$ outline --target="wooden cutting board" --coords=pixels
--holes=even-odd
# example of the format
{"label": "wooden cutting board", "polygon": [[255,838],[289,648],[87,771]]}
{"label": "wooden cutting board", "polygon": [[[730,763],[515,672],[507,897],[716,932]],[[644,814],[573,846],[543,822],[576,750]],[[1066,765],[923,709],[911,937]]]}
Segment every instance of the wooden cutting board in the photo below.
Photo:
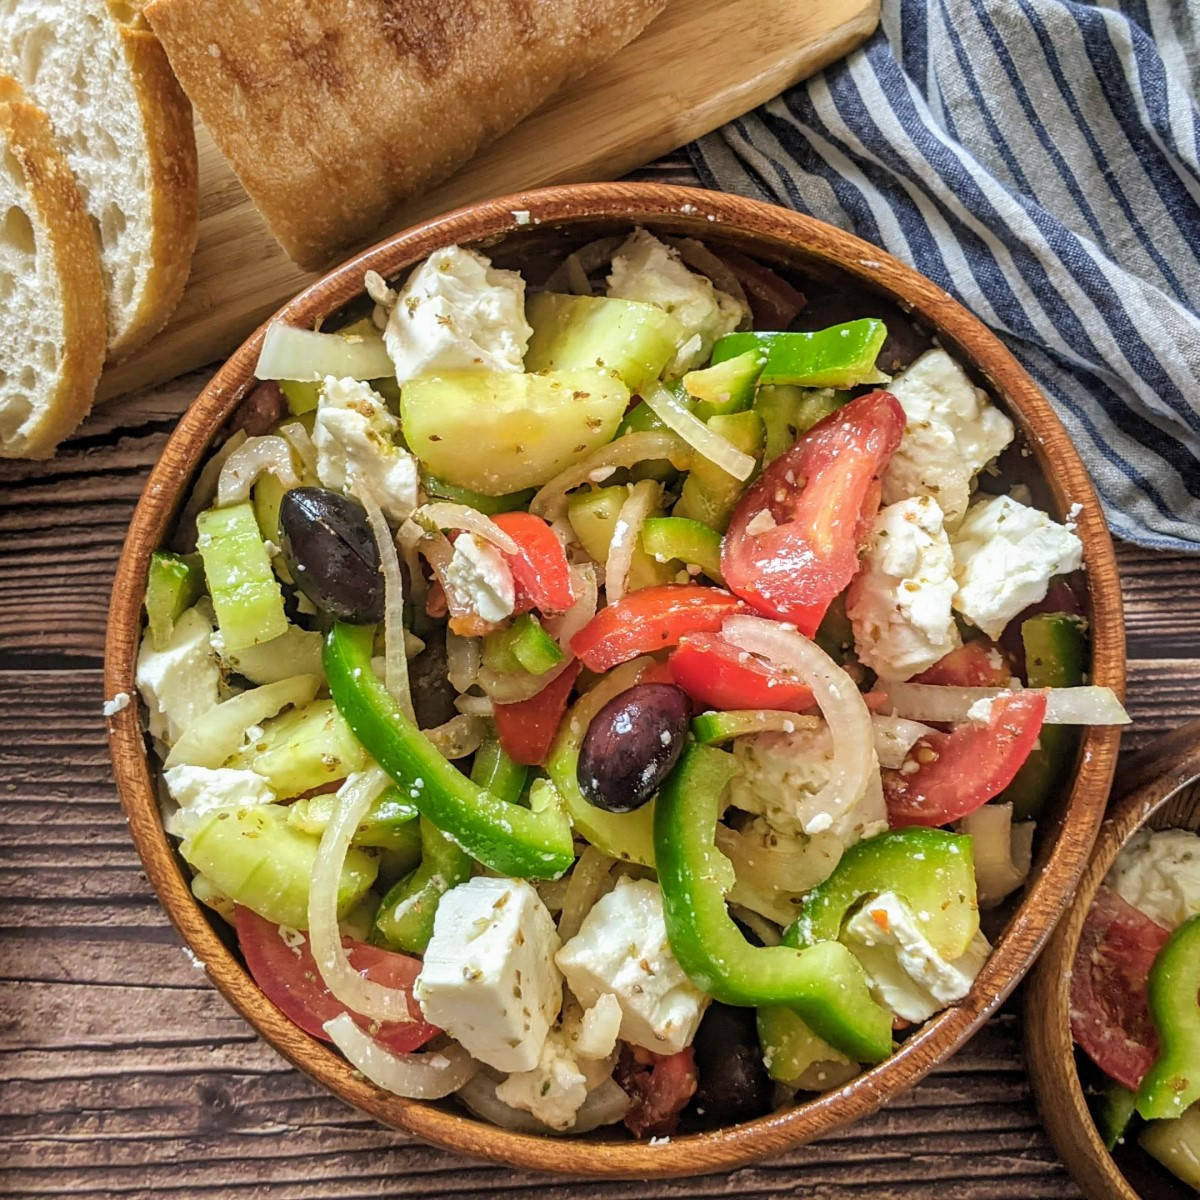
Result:
{"label": "wooden cutting board", "polygon": [[[403,207],[366,245],[424,218],[487,197],[557,183],[613,179],[742,114],[849,51],[868,36],[878,21],[879,0],[673,0],[659,18],[612,60],[573,85],[480,154],[450,180]],[[100,383],[101,400],[174,377],[225,356],[281,304],[319,276],[299,268],[283,252],[205,130],[198,123],[199,179],[199,238],[189,281],[179,307],[165,329],[135,356],[109,369]]]}

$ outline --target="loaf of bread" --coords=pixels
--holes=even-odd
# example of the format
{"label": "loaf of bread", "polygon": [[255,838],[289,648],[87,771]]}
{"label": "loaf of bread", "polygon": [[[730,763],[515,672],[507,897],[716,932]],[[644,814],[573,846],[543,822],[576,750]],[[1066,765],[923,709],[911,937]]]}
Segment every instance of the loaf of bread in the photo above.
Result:
{"label": "loaf of bread", "polygon": [[96,235],[72,172],[59,149],[45,112],[27,101],[15,80],[0,76],[0,289],[5,315],[0,343],[0,457],[47,458],[88,411],[105,356],[104,293]]}
{"label": "loaf of bread", "polygon": [[312,0],[151,0],[145,11],[193,105],[281,244],[296,261],[307,267],[321,266],[335,249],[373,233],[396,203],[450,174],[485,143],[508,130],[570,80],[593,69],[635,37],[666,4],[664,0]]}
{"label": "loaf of bread", "polygon": [[197,162],[190,106],[175,80],[161,48],[134,4],[116,0],[0,0],[0,67],[17,79],[30,99],[46,112],[99,234],[103,276],[106,284],[109,358],[121,358],[156,333],[174,309],[187,278],[197,227]]}

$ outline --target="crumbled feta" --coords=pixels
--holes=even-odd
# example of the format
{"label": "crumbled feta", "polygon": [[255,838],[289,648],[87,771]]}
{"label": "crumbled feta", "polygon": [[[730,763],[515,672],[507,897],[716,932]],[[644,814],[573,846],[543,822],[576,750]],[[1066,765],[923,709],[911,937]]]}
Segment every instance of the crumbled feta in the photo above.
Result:
{"label": "crumbled feta", "polygon": [[607,1058],[614,1050],[622,1022],[622,1011],[617,997],[610,993],[604,993],[583,1013],[575,1040],[576,1051],[580,1057],[597,1060]]}
{"label": "crumbled feta", "polygon": [[985,726],[991,721],[993,698],[985,697],[974,701],[969,705],[966,714],[967,721],[977,725]]}
{"label": "crumbled feta", "polygon": [[895,502],[881,510],[874,519],[861,569],[848,589],[846,610],[854,631],[855,646],[859,659],[885,680],[905,680],[930,667],[962,643],[950,607],[956,588],[953,572],[954,562],[939,505],[928,495]]}
{"label": "crumbled feta", "polygon": [[539,1063],[530,1070],[511,1074],[496,1087],[496,1097],[511,1107],[527,1111],[553,1129],[564,1131],[574,1124],[578,1111],[586,1099],[588,1092],[587,1079],[561,1031],[556,1029],[550,1033],[543,1046]]}
{"label": "crumbled feta", "polygon": [[751,517],[745,527],[745,533],[756,537],[777,527],[776,522],[768,509],[764,508]]}
{"label": "crumbled feta", "polygon": [[383,337],[400,385],[416,377],[446,370],[479,368],[500,371],[522,372],[524,356],[532,331],[524,315],[525,284],[520,272],[496,269],[484,255],[455,245],[437,250],[411,274],[392,309]]}
{"label": "crumbled feta", "polygon": [[959,528],[950,535],[957,587],[953,602],[955,609],[995,640],[1011,619],[1028,606],[1045,598],[1051,577],[1077,569],[1082,561],[1082,544],[1077,536],[1064,526],[1054,523],[1046,513],[1020,504],[1004,495],[984,499],[972,505]]}
{"label": "crumbled feta", "polygon": [[115,694],[112,698],[108,699],[103,702],[102,710],[104,717],[111,717],[127,708],[131,702],[131,696],[126,692],[122,691]]}
{"label": "crumbled feta", "polygon": [[511,570],[500,551],[478,535],[464,532],[459,534],[453,542],[453,554],[446,568],[446,581],[483,620],[494,623],[511,616],[515,606],[515,586]]}
{"label": "crumbled feta", "polygon": [[661,1054],[674,1054],[691,1043],[709,998],[690,981],[676,962],[667,940],[661,890],[654,881],[621,878],[614,889],[595,903],[579,930],[560,950],[555,959],[574,995],[585,1005],[595,1005],[606,992],[615,996],[622,1013],[620,1032],[622,1039]]}
{"label": "crumbled feta", "polygon": [[551,1026],[562,1004],[562,978],[553,960],[560,944],[551,916],[531,885],[522,880],[478,876],[446,892],[438,906],[433,931],[414,990],[425,1018],[458,1040],[473,1056],[500,1071],[528,1072],[538,1065]]}
{"label": "crumbled feta", "polygon": [[171,797],[179,807],[177,811],[169,814],[164,822],[167,833],[180,838],[187,838],[209,814],[219,809],[245,807],[272,802],[277,798],[264,778],[251,770],[224,768],[213,769],[190,765],[178,765],[164,771],[163,778]]}
{"label": "crumbled feta", "polygon": [[943,349],[930,349],[893,380],[888,388],[904,409],[908,421],[901,442],[882,477],[884,503],[888,504],[915,496],[928,495],[936,499],[944,513],[947,528],[953,528],[967,510],[973,477],[1011,442],[1015,432],[1011,420],[988,402],[986,393],[974,386],[961,366]]}
{"label": "crumbled feta", "polygon": [[149,732],[169,745],[174,744],[189,725],[217,705],[220,674],[210,646],[213,625],[196,606],[180,615],[165,646],[158,650],[147,631],[140,648],[136,671],[136,683],[149,712]]}
{"label": "crumbled feta", "polygon": [[687,335],[667,371],[676,376],[707,361],[717,339],[735,329],[749,314],[738,299],[716,288],[707,277],[689,270],[674,249],[638,228],[615,252],[607,282],[608,296],[652,304],[675,316]]}
{"label": "crumbled feta", "polygon": [[356,485],[367,487],[387,516],[397,523],[409,516],[417,504],[418,475],[415,458],[395,442],[400,430],[399,422],[369,385],[350,378],[336,379],[330,376],[325,379],[319,400],[312,437],[317,454],[317,475],[324,487],[351,493]]}
{"label": "crumbled feta", "polygon": [[876,998],[900,1018],[919,1023],[966,995],[990,951],[990,945],[980,932],[960,958],[949,963],[941,957],[922,932],[910,907],[894,892],[883,892],[853,915],[845,926],[844,941],[864,967]]}
{"label": "crumbled feta", "polygon": [[1159,831],[1141,830],[1134,834],[1116,860],[1106,880],[1126,901],[1165,927],[1173,929],[1200,911],[1200,836],[1187,830],[1173,829]]}

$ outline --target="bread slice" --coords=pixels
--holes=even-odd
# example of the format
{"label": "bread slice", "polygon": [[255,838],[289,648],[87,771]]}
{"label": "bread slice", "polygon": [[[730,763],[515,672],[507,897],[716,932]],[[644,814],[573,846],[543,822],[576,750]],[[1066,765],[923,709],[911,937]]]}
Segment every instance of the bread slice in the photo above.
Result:
{"label": "bread slice", "polygon": [[197,233],[197,162],[190,107],[171,72],[164,53],[134,5],[117,0],[0,0],[0,66],[19,81],[29,98],[47,112],[99,233],[107,300],[110,359],[122,358],[160,328],[174,309],[186,281]]}
{"label": "bread slice", "polygon": [[104,293],[96,235],[71,171],[59,149],[45,112],[26,101],[19,86],[10,78],[0,76],[0,299],[5,315],[0,343],[0,457],[48,457],[88,412],[105,355]]}
{"label": "bread slice", "polygon": [[153,0],[144,9],[196,110],[285,250],[306,268],[320,266],[336,248],[376,232],[388,211],[398,202],[452,173],[483,144],[508,130],[573,78],[588,72],[628,43],[666,6],[664,0]]}

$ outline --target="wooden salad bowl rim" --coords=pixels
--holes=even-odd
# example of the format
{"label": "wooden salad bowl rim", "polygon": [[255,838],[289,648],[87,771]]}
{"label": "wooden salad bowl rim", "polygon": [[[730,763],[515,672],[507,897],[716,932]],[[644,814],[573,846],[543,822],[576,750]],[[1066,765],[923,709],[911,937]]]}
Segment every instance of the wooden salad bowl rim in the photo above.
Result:
{"label": "wooden salad bowl rim", "polygon": [[[1119,796],[1100,828],[1092,855],[1073,898],[1032,974],[1025,998],[1026,1058],[1038,1106],[1053,1143],[1086,1195],[1100,1200],[1139,1200],[1139,1196],[1106,1148],[1090,1112],[1079,1076],[1070,1025],[1070,977],[1081,933],[1098,889],[1128,839],[1144,825],[1180,824],[1200,833],[1200,721],[1193,721],[1160,738],[1122,763],[1114,789]],[[1179,1197],[1189,1194],[1187,1186],[1179,1183]]]}
{"label": "wooden salad bowl rim", "polygon": [[[1086,729],[1068,811],[1055,838],[1045,838],[1026,894],[968,997],[907,1039],[896,1055],[833,1092],[747,1123],[652,1144],[584,1137],[556,1138],[513,1133],[434,1104],[402,1100],[363,1080],[336,1052],[301,1031],[267,1000],[216,932],[192,893],[163,830],[136,703],[109,719],[111,752],[122,804],[148,876],[175,925],[225,997],[284,1056],[345,1100],[379,1120],[439,1146],[516,1166],[582,1175],[649,1178],[724,1170],[802,1144],[873,1112],[958,1049],[998,1007],[1031,965],[1073,892],[1100,823],[1114,771],[1120,734],[1116,728]],[[737,196],[687,188],[622,182],[546,188],[475,204],[401,232],[332,271],[286,305],[273,318],[308,327],[362,293],[364,272],[371,268],[388,280],[446,244],[491,242],[535,229],[584,223],[629,227],[641,223],[659,231],[721,241],[769,258],[836,270],[856,283],[890,297],[936,332],[943,345],[973,369],[1022,426],[1061,516],[1071,509],[1084,546],[1093,636],[1092,680],[1124,696],[1125,660],[1121,596],[1111,540],[1089,476],[1041,391],[996,337],[949,295],[911,268],[857,237],[807,216]],[[150,553],[165,540],[184,490],[213,438],[250,386],[265,325],[232,354],[182,418],[151,473],[132,520],[115,578],[106,645],[105,695],[135,694],[134,669],[142,622],[141,607]]]}

